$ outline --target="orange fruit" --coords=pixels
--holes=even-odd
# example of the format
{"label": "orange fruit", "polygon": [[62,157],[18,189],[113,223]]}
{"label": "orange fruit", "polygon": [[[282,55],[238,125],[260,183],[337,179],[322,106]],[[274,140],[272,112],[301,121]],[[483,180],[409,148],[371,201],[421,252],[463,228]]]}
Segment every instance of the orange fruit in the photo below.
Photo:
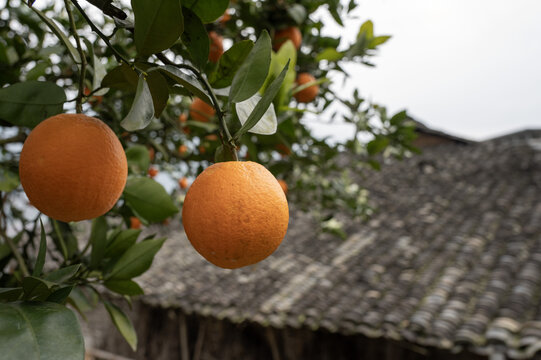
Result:
{"label": "orange fruit", "polygon": [[273,42],[273,47],[274,51],[278,51],[283,44],[288,40],[291,40],[297,50],[300,48],[302,41],[302,35],[298,27],[292,26],[276,31]]}
{"label": "orange fruit", "polygon": [[140,229],[142,224],[141,223],[140,219],[139,219],[136,217],[132,216],[131,218],[130,216],[130,228],[133,229]]}
{"label": "orange fruit", "polygon": [[288,186],[286,182],[284,180],[280,179],[279,178],[278,182],[282,189],[284,193],[285,194],[287,195],[288,190]]}
{"label": "orange fruit", "polygon": [[181,177],[183,178],[179,179],[179,185],[181,189],[185,189],[189,186],[188,181],[189,180],[185,177]]}
{"label": "orange fruit", "polygon": [[[318,94],[319,90],[319,85],[312,85],[294,94],[295,99],[299,102],[308,103],[314,100]],[[296,82],[299,86],[316,80],[311,74],[307,73],[298,74]]]}
{"label": "orange fruit", "polygon": [[219,18],[219,21],[220,25],[225,26],[228,21],[231,20],[231,16],[229,12],[229,8],[228,10],[227,8],[223,15]]}
{"label": "orange fruit", "polygon": [[229,161],[213,164],[202,172],[191,185],[186,195],[182,212],[182,220],[187,237],[193,246],[205,259],[219,267],[233,269],[257,263],[272,254],[278,247],[286,234],[289,218],[287,199],[276,178],[263,166],[254,162]]}
{"label": "orange fruit", "polygon": [[149,153],[149,158],[151,162],[154,161],[155,157],[155,151],[153,147],[149,147],[148,149]]}
{"label": "orange fruit", "polygon": [[212,141],[216,141],[218,140],[218,136],[215,134],[209,134],[204,137],[205,140]]}
{"label": "orange fruit", "polygon": [[184,145],[180,145],[178,149],[179,154],[182,155],[186,154],[188,150],[188,147],[187,146],[183,144]]}
{"label": "orange fruit", "polygon": [[202,100],[198,98],[195,98],[190,107],[190,116],[195,120],[203,122],[209,122],[211,118],[215,115],[215,111],[214,107],[213,107]]}
{"label": "orange fruit", "polygon": [[[101,104],[103,100],[103,96],[99,95],[92,95],[88,100],[89,103],[93,106]],[[91,92],[89,88],[87,87],[85,87],[83,91],[83,94],[86,96],[90,95]]]}
{"label": "orange fruit", "polygon": [[202,145],[198,147],[198,149],[201,154],[205,154],[206,152],[206,148]]}
{"label": "orange fruit", "polygon": [[159,172],[156,168],[152,167],[151,166],[148,170],[148,175],[152,178],[156,176]]}
{"label": "orange fruit", "polygon": [[179,122],[181,125],[181,126],[186,123],[187,119],[187,115],[185,113],[181,113],[183,114],[180,114],[178,118]]}
{"label": "orange fruit", "polygon": [[24,143],[20,156],[19,171],[22,186],[32,204],[43,213],[51,218],[66,222],[91,219],[102,215],[111,209],[120,197],[126,183],[128,169],[126,157],[121,144],[111,129],[100,120],[80,114],[60,114],[48,118],[35,127]]}
{"label": "orange fruit", "polygon": [[215,63],[218,62],[224,51],[223,46],[223,37],[215,32],[211,30],[208,34],[210,41],[209,55],[208,58],[210,61]]}
{"label": "orange fruit", "polygon": [[282,143],[280,143],[275,146],[275,147],[278,152],[282,155],[287,156],[291,154],[291,149],[286,145]]}

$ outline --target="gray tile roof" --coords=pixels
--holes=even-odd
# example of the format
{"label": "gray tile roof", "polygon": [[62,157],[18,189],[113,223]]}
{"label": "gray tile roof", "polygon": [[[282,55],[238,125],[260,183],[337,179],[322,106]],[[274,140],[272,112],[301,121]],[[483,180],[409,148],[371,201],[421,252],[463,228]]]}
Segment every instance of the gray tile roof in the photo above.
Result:
{"label": "gray tile roof", "polygon": [[377,208],[376,214],[367,222],[347,220],[348,239],[344,240],[317,232],[317,225],[309,215],[293,211],[286,239],[274,255],[254,267],[231,271],[220,269],[206,262],[194,251],[180,228],[173,232],[150,271],[140,280],[147,293],[143,302],[164,307],[179,307],[187,311],[238,322],[246,320],[276,327],[305,327],[349,334],[361,333],[368,336],[389,338],[454,350],[465,348],[484,355],[498,349],[512,358],[526,357],[541,349],[541,146],[541,130],[527,135],[511,136],[467,146],[448,145],[431,148],[419,156],[385,165],[381,172],[359,179],[359,184],[369,189],[371,198]]}

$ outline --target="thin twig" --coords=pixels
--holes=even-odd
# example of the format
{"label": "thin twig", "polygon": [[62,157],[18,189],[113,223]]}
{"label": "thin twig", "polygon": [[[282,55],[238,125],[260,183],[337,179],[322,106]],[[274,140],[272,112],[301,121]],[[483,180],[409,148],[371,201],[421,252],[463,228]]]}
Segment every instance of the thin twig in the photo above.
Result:
{"label": "thin twig", "polygon": [[14,136],[9,138],[1,139],[0,140],[0,146],[3,145],[11,143],[17,143],[22,142],[26,139],[26,135],[25,134],[21,132]]}
{"label": "thin twig", "polygon": [[123,62],[129,65],[129,61],[113,47],[108,38],[108,37],[101,32],[88,16],[79,4],[77,0],[70,0],[75,6],[84,18],[91,28],[105,43],[112,51],[118,63]]}
{"label": "thin twig", "polygon": [[68,14],[70,25],[71,31],[76,41],[77,49],[79,53],[81,61],[78,94],[76,100],[76,113],[82,113],[82,100],[84,96],[84,83],[86,75],[86,68],[87,64],[86,62],[86,58],[79,35],[78,35],[71,7],[68,0],[64,0],[65,6]]}
{"label": "thin twig", "polygon": [[188,64],[177,64],[171,61],[162,53],[159,53],[154,55],[166,65],[171,65],[180,68],[189,70],[196,76],[198,80],[206,89],[210,96],[217,114],[219,122],[221,132],[222,142],[225,135],[226,142],[231,149],[234,156],[235,160],[238,160],[235,147],[236,145],[232,136],[230,133],[225,120],[224,113],[221,109],[216,96],[210,85],[198,69]]}
{"label": "thin twig", "polygon": [[127,18],[127,14],[122,10],[118,8],[111,4],[111,0],[88,0],[86,1],[98,8],[105,14],[111,17],[115,17],[119,19],[124,20]]}

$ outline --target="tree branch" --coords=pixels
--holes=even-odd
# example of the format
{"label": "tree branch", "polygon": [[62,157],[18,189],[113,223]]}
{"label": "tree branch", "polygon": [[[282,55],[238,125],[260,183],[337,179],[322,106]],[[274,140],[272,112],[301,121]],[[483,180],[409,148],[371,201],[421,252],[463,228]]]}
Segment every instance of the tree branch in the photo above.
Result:
{"label": "tree branch", "polygon": [[82,113],[82,100],[84,96],[84,83],[86,75],[86,66],[87,66],[85,53],[82,47],[81,41],[76,28],[75,22],[69,1],[70,0],[64,0],[65,6],[68,13],[71,31],[76,41],[77,49],[79,53],[81,60],[78,94],[76,100],[76,113]]}
{"label": "tree branch", "polygon": [[117,18],[123,20],[127,19],[127,14],[122,10],[118,8],[111,4],[112,0],[88,0],[86,1],[93,5],[99,9],[106,15]]}

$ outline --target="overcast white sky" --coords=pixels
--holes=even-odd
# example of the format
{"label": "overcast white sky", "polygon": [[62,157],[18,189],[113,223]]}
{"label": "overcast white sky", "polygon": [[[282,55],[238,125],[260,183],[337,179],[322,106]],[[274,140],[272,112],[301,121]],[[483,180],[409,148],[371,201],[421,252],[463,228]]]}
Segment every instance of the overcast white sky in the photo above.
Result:
{"label": "overcast white sky", "polygon": [[[329,35],[343,34],[345,40],[353,42],[360,24],[368,18],[374,21],[376,35],[390,34],[394,37],[381,47],[379,54],[374,60],[377,65],[375,69],[357,65],[348,67],[354,79],[348,84],[357,86],[364,97],[388,107],[392,112],[405,109],[416,119],[432,127],[472,139],[481,140],[526,128],[541,128],[541,0],[359,0],[360,6],[354,13],[358,18],[348,22],[346,32],[329,20]],[[345,136],[350,132],[346,126],[317,127],[317,133],[337,133],[338,137]]]}

